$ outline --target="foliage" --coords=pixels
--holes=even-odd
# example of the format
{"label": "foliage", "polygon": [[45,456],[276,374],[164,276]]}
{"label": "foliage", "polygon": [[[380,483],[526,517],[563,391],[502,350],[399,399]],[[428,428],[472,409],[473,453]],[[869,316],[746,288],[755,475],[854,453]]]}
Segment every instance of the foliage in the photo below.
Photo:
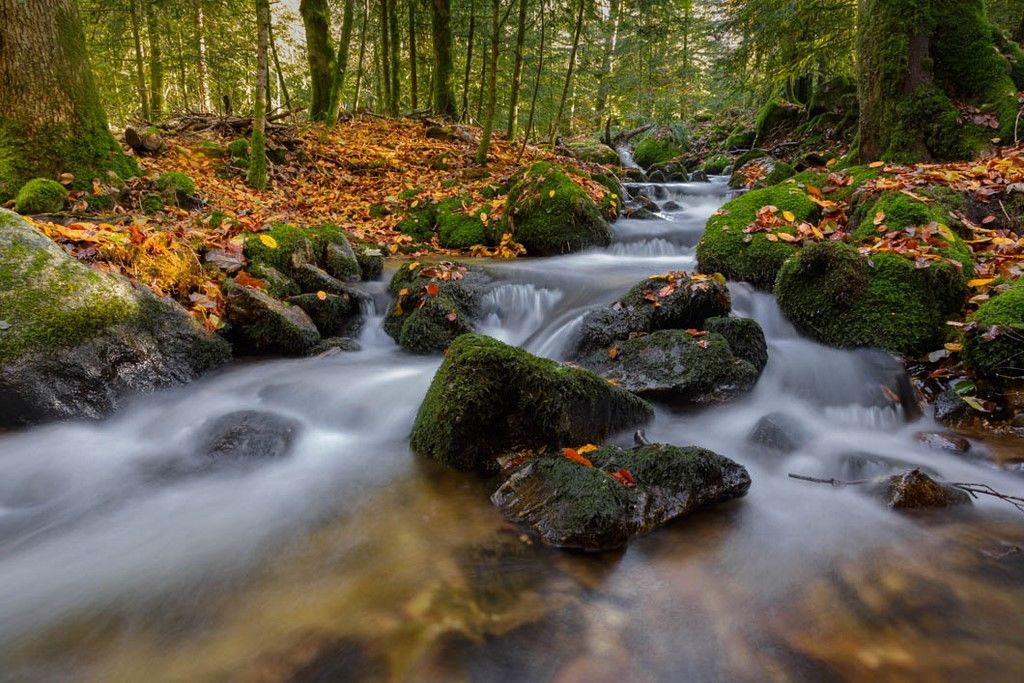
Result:
{"label": "foliage", "polygon": [[15,209],[18,213],[27,214],[56,213],[62,210],[68,197],[68,191],[58,182],[42,178],[36,178],[25,184],[19,191],[15,200]]}

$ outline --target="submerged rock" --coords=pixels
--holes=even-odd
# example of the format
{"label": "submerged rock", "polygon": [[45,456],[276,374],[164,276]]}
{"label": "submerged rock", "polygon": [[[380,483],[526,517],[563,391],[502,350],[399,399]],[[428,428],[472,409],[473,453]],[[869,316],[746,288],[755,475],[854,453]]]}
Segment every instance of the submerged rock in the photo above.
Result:
{"label": "submerged rock", "polygon": [[812,434],[797,417],[791,414],[782,412],[772,412],[759,419],[747,437],[750,442],[777,452],[785,454],[791,453],[800,449],[810,441]]}
{"label": "submerged rock", "polygon": [[288,456],[300,429],[300,424],[297,420],[273,413],[250,410],[243,410],[224,415],[210,421],[201,428],[204,433],[199,450],[202,455],[220,460],[270,459]]}
{"label": "submerged rock", "polygon": [[880,479],[869,485],[869,492],[879,498],[888,506],[895,509],[916,509],[949,507],[959,505],[969,505],[971,501],[970,494],[950,484],[937,481],[919,469],[914,469],[903,473]]}
{"label": "submerged rock", "polygon": [[539,457],[520,468],[493,494],[492,501],[509,520],[530,527],[546,545],[592,551],[610,550],[623,546],[633,537],[644,534],[667,522],[687,515],[699,508],[745,495],[751,482],[745,468],[729,459],[702,448],[651,444],[628,450],[607,446],[586,455],[593,467],[559,455]]}
{"label": "submerged rock", "polygon": [[948,451],[956,453],[967,453],[971,448],[970,441],[964,437],[950,432],[917,432],[914,436],[915,440],[931,449]]}
{"label": "submerged rock", "polygon": [[418,412],[411,436],[411,446],[414,452],[460,470],[497,470],[496,458],[513,451],[549,449],[603,440],[610,434],[645,423],[653,414],[651,407],[643,400],[588,371],[535,357],[524,351],[480,335],[465,334],[451,344]]}
{"label": "submerged rock", "polygon": [[221,338],[206,333],[180,305],[163,299],[117,275],[98,271],[68,255],[65,251],[11,211],[0,211],[0,427],[23,425],[61,419],[100,418],[117,408],[129,396],[185,383],[230,359],[231,349]]}

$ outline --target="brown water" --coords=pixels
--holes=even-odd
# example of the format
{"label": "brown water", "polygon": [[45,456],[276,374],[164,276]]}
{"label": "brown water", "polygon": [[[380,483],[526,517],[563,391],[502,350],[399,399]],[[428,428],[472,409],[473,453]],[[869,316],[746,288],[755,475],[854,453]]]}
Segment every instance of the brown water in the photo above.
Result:
{"label": "brown water", "polygon": [[[332,358],[264,363],[239,368],[176,392],[149,398],[104,424],[51,426],[0,438],[0,681],[330,681],[353,680],[452,681],[1017,681],[1024,664],[1024,517],[1004,505],[982,500],[971,509],[907,516],[886,510],[854,487],[839,490],[789,479],[787,472],[844,477],[853,456],[867,453],[933,469],[953,481],[986,481],[1009,493],[1024,494],[1024,476],[998,470],[985,460],[927,450],[913,439],[915,430],[935,428],[926,418],[909,425],[877,390],[894,366],[885,355],[829,350],[798,338],[767,296],[736,285],[734,307],[762,322],[770,343],[770,365],[752,395],[734,404],[696,413],[660,412],[647,434],[654,440],[711,447],[748,465],[754,483],[749,496],[664,528],[618,553],[592,556],[548,550],[503,521],[487,500],[496,483],[446,471],[412,457],[406,446],[407,430],[439,360],[402,355],[371,323],[361,352]],[[484,331],[545,355],[558,358],[586,307],[607,301],[647,274],[692,266],[692,249],[706,218],[725,199],[720,185],[681,185],[660,190],[685,206],[662,221],[618,223],[619,242],[607,250],[557,259],[522,261],[501,267]],[[291,458],[252,470],[181,476],[206,419],[241,408],[272,410],[302,419],[304,430]],[[761,415],[781,409],[800,417],[815,438],[793,456],[769,456],[745,440]],[[1002,441],[998,450],[1004,459],[1017,446]]]}

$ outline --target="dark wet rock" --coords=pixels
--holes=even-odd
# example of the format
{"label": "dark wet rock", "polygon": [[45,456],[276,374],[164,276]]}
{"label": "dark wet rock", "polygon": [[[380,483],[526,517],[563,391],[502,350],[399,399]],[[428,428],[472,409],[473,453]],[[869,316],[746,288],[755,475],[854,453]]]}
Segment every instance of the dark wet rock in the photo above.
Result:
{"label": "dark wet rock", "polygon": [[706,319],[728,314],[731,306],[728,290],[723,283],[704,275],[691,275],[680,272],[653,277],[638,283],[618,301],[609,306],[590,311],[584,318],[580,328],[577,355],[588,354],[601,349],[607,351],[615,341],[628,339],[632,335],[666,329],[702,329]]}
{"label": "dark wet rock", "polygon": [[479,311],[480,298],[484,289],[493,280],[481,269],[448,262],[421,266],[414,263],[412,271],[406,266],[400,267],[393,277],[389,289],[395,298],[384,321],[384,330],[404,349],[421,354],[443,352],[455,338],[473,330]]}
{"label": "dark wet rock", "polygon": [[698,170],[690,174],[689,181],[692,182],[701,182],[705,183],[710,182],[709,174],[704,170]]}
{"label": "dark wet rock", "polygon": [[648,210],[648,209],[641,207],[628,207],[623,210],[622,217],[637,220],[649,220],[658,218],[657,214]]}
{"label": "dark wet rock", "polygon": [[904,473],[882,478],[870,484],[868,488],[869,493],[881,499],[888,507],[896,509],[911,509],[940,508],[971,504],[971,499],[968,493],[950,484],[937,481],[919,469],[914,469]]}
{"label": "dark wet rock", "polygon": [[287,298],[287,303],[297,306],[303,310],[315,324],[320,334],[324,337],[352,335],[362,325],[361,302],[369,298],[356,290],[347,290],[340,294],[303,294]]}
{"label": "dark wet rock", "polygon": [[292,269],[292,274],[295,280],[299,285],[303,292],[312,293],[320,291],[341,295],[351,291],[345,283],[331,275],[324,269],[312,263],[304,263]]}
{"label": "dark wet rock", "polygon": [[746,495],[751,482],[746,469],[729,459],[702,448],[652,444],[628,450],[608,446],[586,455],[593,468],[557,454],[536,458],[519,469],[493,494],[492,501],[509,520],[531,528],[546,545],[592,551],[602,551],[622,547],[633,537],[647,533],[667,522],[687,515],[699,508]]}
{"label": "dark wet rock", "polygon": [[244,257],[240,252],[230,251],[223,249],[213,249],[206,252],[204,256],[204,262],[212,264],[229,275],[233,275],[239,271],[244,266]]}
{"label": "dark wet rock", "polygon": [[860,481],[911,470],[916,468],[931,477],[939,477],[938,472],[931,468],[920,466],[908,461],[868,452],[843,453],[838,460],[838,471],[828,473],[843,481]]}
{"label": "dark wet rock", "polygon": [[954,389],[949,389],[937,395],[934,405],[934,417],[937,422],[949,426],[954,426],[961,420],[969,416],[971,412],[971,408]]}
{"label": "dark wet rock", "polygon": [[639,194],[630,204],[631,207],[643,209],[655,213],[660,210],[656,202],[650,198],[645,194]]}
{"label": "dark wet rock", "polygon": [[341,236],[340,240],[327,244],[324,248],[323,262],[328,272],[336,278],[346,282],[355,282],[362,279],[361,267],[353,250],[345,237]]}
{"label": "dark wet rock", "polygon": [[720,334],[726,339],[735,357],[747,361],[760,373],[766,367],[768,359],[768,351],[766,339],[763,331],[759,324],[753,319],[730,316],[717,316],[705,320],[703,327],[707,332]]}
{"label": "dark wet rock", "polygon": [[664,203],[661,207],[662,210],[667,211],[675,211],[679,210],[683,208],[681,205],[674,201],[671,200]]}
{"label": "dark wet rock", "polygon": [[361,276],[364,281],[372,281],[379,280],[383,274],[384,266],[384,257],[382,251],[378,248],[367,247],[357,252],[356,258],[361,270]]}
{"label": "dark wet rock", "polygon": [[537,357],[487,337],[467,333],[451,344],[419,410],[412,432],[411,445],[414,452],[460,470],[495,470],[498,456],[523,449],[549,449],[601,441],[613,433],[638,426],[648,421],[654,412],[646,402],[590,372]]}
{"label": "dark wet rock", "polygon": [[355,339],[348,337],[330,337],[324,339],[310,350],[310,355],[317,356],[330,356],[345,352],[356,352],[361,350],[361,345]]}
{"label": "dark wet rock", "polygon": [[972,448],[969,440],[959,435],[948,432],[917,432],[914,436],[915,440],[932,449],[948,451],[956,453],[966,453]]}
{"label": "dark wet rock", "polygon": [[266,283],[266,291],[273,296],[279,298],[283,298],[300,294],[301,290],[296,282],[273,267],[262,263],[251,263],[248,269],[249,274]]}
{"label": "dark wet rock", "polygon": [[622,388],[648,399],[665,401],[676,404],[706,404],[726,401],[751,389],[756,383],[760,372],[749,363],[734,356],[725,338],[715,333],[698,338],[684,330],[658,330],[650,334],[614,342],[613,351],[599,350],[580,359],[579,363]]}
{"label": "dark wet rock", "polygon": [[220,460],[274,459],[289,455],[300,430],[300,424],[297,420],[273,413],[250,410],[244,410],[227,414],[210,421],[202,427],[203,435],[199,451],[202,455]]}
{"label": "dark wet rock", "polygon": [[288,355],[303,355],[319,342],[320,335],[314,322],[301,308],[275,299],[263,291],[229,281],[225,287],[226,301],[225,319],[230,326],[228,336],[240,350],[253,353],[278,353]]}
{"label": "dark wet rock", "polygon": [[782,412],[772,412],[760,418],[747,437],[750,442],[766,448],[786,454],[799,450],[811,440],[813,434],[804,425],[799,418],[791,414]]}
{"label": "dark wet rock", "polygon": [[288,224],[276,224],[266,233],[245,233],[244,238],[244,253],[254,266],[271,267],[297,282],[303,292],[315,292],[321,290],[340,294],[339,287],[345,283],[357,281],[362,278],[362,266],[343,231],[335,225],[305,227]]}
{"label": "dark wet rock", "polygon": [[0,428],[64,419],[98,419],[117,409],[130,396],[183,384],[230,360],[231,348],[220,338],[206,333],[182,307],[114,274],[97,271],[72,257],[13,212],[0,209]]}

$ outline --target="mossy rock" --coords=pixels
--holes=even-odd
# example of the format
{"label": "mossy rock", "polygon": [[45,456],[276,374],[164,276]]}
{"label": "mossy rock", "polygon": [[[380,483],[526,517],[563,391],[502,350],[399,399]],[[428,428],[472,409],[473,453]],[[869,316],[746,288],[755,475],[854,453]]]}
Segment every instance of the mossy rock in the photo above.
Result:
{"label": "mossy rock", "polygon": [[756,137],[756,132],[754,129],[738,127],[725,140],[722,147],[726,150],[748,149],[754,144]]}
{"label": "mossy rock", "polygon": [[726,168],[732,165],[732,161],[730,157],[724,154],[716,154],[707,158],[702,166],[702,170],[709,175],[721,175]]}
{"label": "mossy rock", "polygon": [[383,274],[384,268],[384,254],[386,250],[376,245],[368,244],[360,244],[356,249],[356,259],[359,266],[362,280],[367,281],[372,281],[379,280]]}
{"label": "mossy rock", "polygon": [[644,169],[648,169],[657,164],[667,162],[681,155],[688,149],[685,130],[678,126],[666,127],[662,126],[650,130],[642,134],[635,140],[633,152],[634,161]]}
{"label": "mossy rock", "polygon": [[[737,164],[730,180],[730,187],[739,188],[762,189],[779,183],[795,175],[795,169],[790,165],[784,162],[776,160],[770,157],[762,157],[749,161],[742,165]],[[750,175],[754,176],[753,181],[747,180]],[[754,170],[759,172],[753,175]]]}
{"label": "mossy rock", "polygon": [[250,154],[250,147],[249,140],[245,138],[237,138],[227,145],[227,152],[231,159],[238,160],[248,161]]}
{"label": "mossy rock", "polygon": [[247,353],[262,354],[303,355],[310,351],[320,340],[320,335],[312,319],[298,306],[279,301],[260,289],[241,285],[229,280],[224,287],[226,302],[225,319],[229,326],[227,333],[237,349]]}
{"label": "mossy rock", "polygon": [[606,188],[606,192],[599,202],[599,209],[603,217],[608,221],[614,221],[618,216],[624,199],[627,195],[625,190],[621,183],[615,175],[608,173],[592,173],[591,178]]}
{"label": "mossy rock", "polygon": [[724,282],[702,275],[693,276],[680,272],[649,278],[632,287],[623,297],[613,304],[587,312],[581,324],[576,355],[586,355],[596,351],[607,352],[613,343],[638,335],[665,329],[703,329],[705,319],[728,314],[731,307],[729,293]]}
{"label": "mossy rock", "polygon": [[843,168],[834,172],[842,176],[850,176],[849,184],[838,186],[830,185],[829,178],[833,171],[807,170],[801,172],[792,177],[790,181],[801,189],[806,190],[809,185],[823,191],[829,189],[826,198],[831,201],[850,201],[852,207],[850,220],[854,224],[858,223],[856,211],[858,206],[858,192],[865,183],[882,175],[878,170],[866,166],[858,165]]}
{"label": "mossy rock", "polygon": [[163,172],[157,178],[155,184],[157,188],[168,201],[182,207],[190,207],[196,198],[196,187],[194,182],[188,175],[178,172]]}
{"label": "mossy rock", "polygon": [[617,166],[621,163],[618,154],[614,149],[597,140],[581,140],[564,143],[573,157],[582,161],[587,162],[611,166]]}
{"label": "mossy rock", "polygon": [[199,153],[211,159],[221,159],[225,157],[228,151],[218,143],[211,140],[204,140],[199,144],[198,149]]}
{"label": "mossy rock", "polygon": [[61,184],[49,179],[37,178],[26,183],[18,192],[15,202],[15,210],[21,214],[34,214],[57,213],[62,211],[67,200],[69,193]]}
{"label": "mossy rock", "polygon": [[326,274],[343,282],[361,279],[361,270],[357,258],[344,233],[338,226],[331,224],[307,227],[281,223],[275,225],[265,233],[244,233],[244,254],[251,262],[269,265],[293,279],[306,291],[328,290],[334,287],[325,286],[318,278],[308,276],[312,267],[326,269]]}
{"label": "mossy rock", "polygon": [[479,311],[479,300],[482,289],[491,279],[479,268],[468,268],[458,263],[446,263],[421,266],[415,263],[400,267],[392,278],[389,290],[395,298],[384,320],[384,330],[403,348],[416,354],[430,354],[444,352],[454,339],[474,329],[474,323]]}
{"label": "mossy rock", "polygon": [[1018,379],[1024,376],[1024,281],[1017,280],[1011,287],[982,304],[969,319],[975,326],[965,334],[963,349],[963,364],[982,377],[998,379]]}
{"label": "mossy rock", "polygon": [[341,294],[315,293],[300,294],[286,299],[287,303],[301,308],[312,320],[320,334],[324,338],[345,336],[353,333],[360,326],[360,303],[362,299],[356,291]]}
{"label": "mossy rock", "polygon": [[429,198],[423,201],[417,201],[416,206],[408,209],[405,215],[395,227],[398,231],[411,237],[420,242],[431,242],[437,223],[438,204]]}
{"label": "mossy rock", "polygon": [[229,346],[220,339],[205,332],[181,306],[154,296],[148,289],[136,287],[118,275],[97,271],[73,258],[14,213],[0,209],[0,427],[57,419],[102,417],[123,403],[126,396],[184,383],[231,358]]}
{"label": "mossy rock", "polygon": [[734,356],[749,363],[760,373],[765,369],[768,359],[767,343],[763,330],[759,324],[753,319],[730,316],[720,316],[706,319],[702,328],[709,333],[719,334],[726,340]]}
{"label": "mossy rock", "polygon": [[533,356],[525,351],[479,335],[469,334],[460,337],[451,344],[421,406],[414,425],[410,443],[414,452],[456,469],[489,471],[497,469],[496,458],[504,454],[525,449],[542,450],[602,441],[613,433],[643,424],[654,415],[651,407],[633,394],[613,386],[593,373]]}
{"label": "mossy rock", "polygon": [[783,263],[796,251],[796,247],[783,241],[770,241],[764,232],[748,234],[743,230],[754,221],[758,210],[765,206],[774,205],[781,211],[791,211],[798,221],[815,222],[820,209],[805,192],[790,181],[778,185],[746,193],[727,203],[709,220],[696,252],[700,271],[704,273],[722,273],[727,279],[745,281],[763,289],[771,289]]}
{"label": "mossy rock", "polygon": [[873,253],[869,259],[849,244],[827,241],[813,244],[800,251],[781,268],[775,288],[775,295],[782,310],[801,332],[825,344],[840,347],[874,347],[909,355],[926,352],[942,345],[946,330],[946,321],[960,314],[967,292],[964,276],[960,271],[944,261],[938,261],[926,268],[917,268],[912,260],[890,253]]}
{"label": "mossy rock", "polygon": [[565,254],[593,246],[608,246],[612,241],[611,231],[591,197],[558,166],[542,161],[534,164],[519,174],[509,193],[506,204],[505,229],[512,233],[514,239],[525,246],[528,254],[539,256]]}
{"label": "mossy rock", "polygon": [[595,552],[615,549],[625,545],[631,538],[648,533],[667,522],[684,517],[701,508],[744,496],[751,485],[749,474],[742,466],[723,456],[702,448],[651,444],[628,450],[608,445],[586,455],[592,467],[558,455],[538,457],[521,467],[493,494],[491,500],[509,520],[528,527],[547,545]]}
{"label": "mossy rock", "polygon": [[772,98],[759,109],[756,116],[754,129],[757,141],[765,140],[782,128],[796,125],[804,115],[804,108],[777,98]]}
{"label": "mossy rock", "polygon": [[722,334],[712,333],[699,338],[683,329],[665,329],[641,336],[616,341],[611,351],[602,349],[582,358],[580,365],[595,372],[620,387],[649,400],[656,400],[678,405],[700,405],[724,402],[753,388],[761,372],[748,362],[734,356],[731,346]]}
{"label": "mossy rock", "polygon": [[487,215],[488,206],[481,207],[469,213],[465,210],[468,200],[458,197],[452,197],[438,203],[436,214],[436,225],[440,243],[444,247],[456,249],[467,249],[474,246],[491,244],[495,241],[490,238],[488,226],[484,219]]}
{"label": "mossy rock", "polygon": [[290,296],[295,296],[301,293],[301,289],[295,281],[268,264],[260,262],[252,262],[248,268],[249,274],[266,283],[266,291],[276,298],[283,299]]}

